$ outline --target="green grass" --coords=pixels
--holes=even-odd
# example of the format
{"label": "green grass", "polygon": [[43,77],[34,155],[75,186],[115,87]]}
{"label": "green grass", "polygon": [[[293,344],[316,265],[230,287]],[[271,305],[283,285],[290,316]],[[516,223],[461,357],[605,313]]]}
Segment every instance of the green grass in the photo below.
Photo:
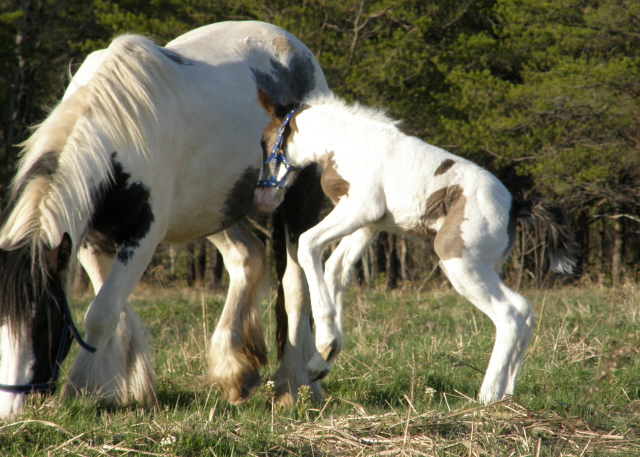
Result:
{"label": "green grass", "polygon": [[[31,398],[23,416],[0,424],[0,456],[115,455],[221,456],[268,455],[472,455],[566,456],[571,455],[640,455],[640,315],[639,291],[631,287],[615,291],[596,287],[524,292],[532,303],[538,320],[520,377],[516,397],[488,408],[474,402],[493,343],[493,326],[487,318],[451,291],[428,292],[351,289],[347,297],[345,347],[328,378],[323,381],[325,400],[320,404],[301,404],[291,410],[271,409],[266,389],[259,390],[245,405],[233,406],[222,401],[216,391],[205,385],[206,339],[215,326],[225,297],[209,292],[141,287],[130,299],[148,329],[155,356],[159,407],[147,409],[132,405],[111,410],[86,397],[59,406],[55,398]],[[269,299],[263,302],[266,335],[271,351],[265,379],[275,370],[274,323]],[[79,317],[89,302],[88,296],[74,299],[75,314]]]}

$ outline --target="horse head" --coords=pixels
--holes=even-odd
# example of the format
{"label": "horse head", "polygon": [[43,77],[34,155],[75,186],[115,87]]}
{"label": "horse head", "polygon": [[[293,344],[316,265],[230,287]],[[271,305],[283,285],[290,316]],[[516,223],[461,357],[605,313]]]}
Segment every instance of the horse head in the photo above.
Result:
{"label": "horse head", "polygon": [[13,416],[21,410],[25,394],[34,392],[49,393],[54,392],[60,364],[67,355],[73,333],[69,330],[68,321],[69,314],[63,285],[65,281],[71,255],[71,239],[66,232],[59,245],[53,249],[38,245],[29,244],[10,250],[0,250],[0,418]]}

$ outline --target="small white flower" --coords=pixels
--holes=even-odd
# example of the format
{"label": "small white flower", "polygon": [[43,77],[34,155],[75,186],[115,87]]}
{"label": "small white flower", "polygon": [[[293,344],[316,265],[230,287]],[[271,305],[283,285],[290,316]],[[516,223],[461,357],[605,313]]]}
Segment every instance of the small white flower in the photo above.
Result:
{"label": "small white flower", "polygon": [[161,439],[160,444],[163,446],[170,446],[176,443],[177,439],[174,435],[169,435]]}

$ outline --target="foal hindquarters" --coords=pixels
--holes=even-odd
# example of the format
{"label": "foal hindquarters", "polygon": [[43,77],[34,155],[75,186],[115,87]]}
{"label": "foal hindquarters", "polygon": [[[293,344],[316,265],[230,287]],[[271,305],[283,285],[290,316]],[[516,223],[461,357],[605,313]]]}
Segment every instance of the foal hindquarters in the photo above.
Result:
{"label": "foal hindquarters", "polygon": [[486,404],[500,400],[505,395],[513,395],[517,378],[532,331],[534,319],[530,303],[523,297],[506,286],[499,277],[499,272],[510,251],[513,242],[515,229],[514,221],[509,219],[509,210],[504,210],[499,216],[482,214],[477,208],[467,212],[476,212],[475,217],[467,217],[461,224],[450,218],[445,221],[434,239],[434,249],[440,260],[440,265],[456,291],[466,298],[493,321],[496,329],[496,337],[492,353],[478,397],[479,401]]}

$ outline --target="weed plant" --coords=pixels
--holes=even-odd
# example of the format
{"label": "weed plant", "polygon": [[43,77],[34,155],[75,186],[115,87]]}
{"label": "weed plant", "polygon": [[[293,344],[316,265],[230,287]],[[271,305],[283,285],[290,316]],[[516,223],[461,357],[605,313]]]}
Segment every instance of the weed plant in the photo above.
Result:
{"label": "weed plant", "polygon": [[[351,287],[346,300],[345,346],[330,375],[322,383],[326,399],[320,404],[309,403],[307,390],[301,389],[302,400],[295,408],[283,409],[273,404],[267,377],[275,370],[273,296],[263,300],[265,332],[271,351],[262,389],[243,405],[233,406],[221,400],[215,388],[205,385],[206,345],[225,301],[221,291],[139,287],[130,300],[148,329],[156,364],[158,404],[154,409],[132,405],[108,409],[99,400],[83,398],[61,404],[54,398],[31,397],[23,415],[0,424],[0,456],[119,455],[160,456],[234,456],[257,455],[342,456],[362,455],[507,456],[640,455],[640,344],[640,302],[636,287],[613,290],[594,287],[524,292],[532,302],[537,319],[534,333],[519,380],[517,396],[487,407],[474,402],[493,344],[493,327],[490,320],[449,289],[420,293],[410,289],[395,291]],[[86,295],[74,299],[74,312],[79,322],[91,298]],[[63,367],[67,370],[76,347]]]}

